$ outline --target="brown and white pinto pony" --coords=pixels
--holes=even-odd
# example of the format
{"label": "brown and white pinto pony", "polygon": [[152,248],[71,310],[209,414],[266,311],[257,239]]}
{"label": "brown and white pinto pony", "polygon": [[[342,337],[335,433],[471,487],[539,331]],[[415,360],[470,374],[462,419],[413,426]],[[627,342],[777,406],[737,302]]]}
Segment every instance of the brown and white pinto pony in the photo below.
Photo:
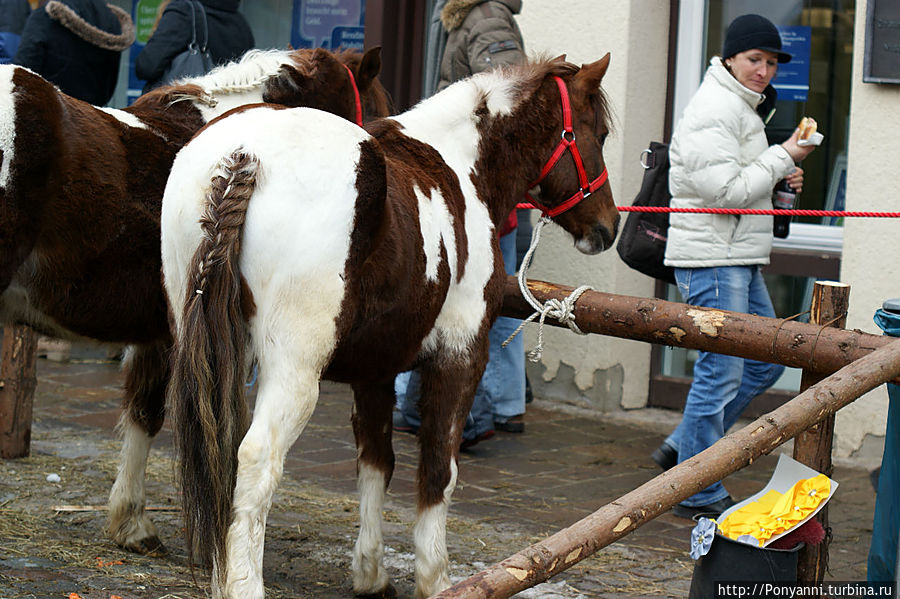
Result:
{"label": "brown and white pinto pony", "polygon": [[[488,355],[488,332],[501,307],[504,269],[495,230],[545,170],[539,200],[549,214],[579,194],[585,198],[552,218],[574,237],[578,250],[591,254],[611,248],[620,222],[607,180],[602,148],[608,129],[607,105],[599,86],[610,56],[578,68],[562,58],[483,73],[457,83],[397,117],[374,121],[362,129],[320,111],[252,107],[210,124],[177,155],[165,192],[162,213],[163,278],[176,321],[176,347],[169,398],[175,417],[188,544],[213,570],[213,597],[256,599],[264,597],[262,570],[265,523],[287,451],[303,430],[317,402],[320,378],[351,383],[355,395],[352,422],[358,450],[360,529],[352,560],[353,590],[360,595],[392,593],[383,561],[382,507],[394,464],[391,420],[394,374],[416,366],[422,374],[418,515],[414,529],[416,597],[428,597],[450,585],[444,523],[455,482],[462,430]],[[569,103],[572,127],[583,169],[565,154],[547,170],[542,168],[560,144],[565,103]],[[251,423],[243,386],[249,363],[258,361],[259,388]]]}
{"label": "brown and white pinto pony", "polygon": [[179,85],[156,89],[123,110],[98,108],[67,96],[30,70],[13,66],[0,67],[0,323],[23,322],[48,335],[129,344],[134,348],[127,354],[124,410],[121,428],[124,438],[121,460],[109,502],[108,533],[117,544],[136,552],[155,553],[163,550],[154,526],[145,514],[144,473],[150,442],[162,426],[171,337],[161,277],[159,217],[164,186],[175,154],[209,120],[238,105],[270,101],[295,106],[316,106],[355,121],[358,115],[354,78],[364,105],[378,116],[388,115],[386,96],[376,77],[380,68],[380,49],[366,53],[350,52],[335,54],[324,51],[252,51],[237,61]]}

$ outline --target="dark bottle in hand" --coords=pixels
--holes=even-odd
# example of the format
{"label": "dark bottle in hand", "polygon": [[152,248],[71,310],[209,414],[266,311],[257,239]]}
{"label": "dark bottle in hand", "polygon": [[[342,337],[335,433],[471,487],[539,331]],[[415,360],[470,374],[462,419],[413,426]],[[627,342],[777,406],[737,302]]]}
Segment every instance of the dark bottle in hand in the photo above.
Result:
{"label": "dark bottle in hand", "polygon": [[[788,210],[793,209],[796,204],[797,193],[789,185],[784,178],[776,184],[773,200],[773,205],[776,210]],[[791,218],[789,215],[775,215],[773,221],[773,235],[778,238],[786,238],[789,233]]]}

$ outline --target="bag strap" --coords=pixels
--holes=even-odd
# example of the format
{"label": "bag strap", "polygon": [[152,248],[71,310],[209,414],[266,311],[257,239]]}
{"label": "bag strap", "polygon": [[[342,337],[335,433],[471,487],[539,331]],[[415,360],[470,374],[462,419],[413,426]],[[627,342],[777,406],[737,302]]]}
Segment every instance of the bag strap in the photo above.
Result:
{"label": "bag strap", "polygon": [[[203,5],[195,0],[191,0],[192,8],[192,20],[193,18],[193,12],[195,3],[199,10],[202,20],[202,24],[204,36],[203,44],[200,48],[201,53],[206,53],[208,46],[208,30],[207,17]],[[196,44],[197,35],[196,28],[196,24],[194,24],[194,40]]]}
{"label": "bag strap", "polygon": [[197,48],[197,41],[196,20],[194,2],[193,0],[187,0],[191,10],[191,21],[192,25],[191,30],[192,34],[192,38],[187,48],[192,52]]}

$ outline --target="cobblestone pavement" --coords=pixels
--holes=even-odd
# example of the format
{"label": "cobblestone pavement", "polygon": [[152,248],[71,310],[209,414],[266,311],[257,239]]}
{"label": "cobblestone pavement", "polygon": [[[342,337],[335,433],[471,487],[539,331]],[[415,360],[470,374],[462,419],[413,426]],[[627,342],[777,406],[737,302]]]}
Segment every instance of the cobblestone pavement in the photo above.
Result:
{"label": "cobblestone pavement", "polygon": [[[0,597],[66,597],[76,591],[83,599],[203,597],[207,581],[199,571],[194,584],[181,540],[169,429],[162,430],[151,454],[147,487],[149,505],[160,509],[151,514],[170,553],[163,559],[125,554],[104,538],[102,510],[57,512],[59,505],[103,506],[115,473],[118,445],[112,430],[119,416],[121,375],[116,364],[78,352],[69,364],[39,360],[31,458],[0,462]],[[453,579],[457,581],[567,526],[659,474],[649,457],[676,416],[644,411],[643,424],[636,425],[634,419],[575,410],[538,399],[527,408],[525,434],[501,433],[463,453],[447,527]],[[323,382],[320,401],[311,422],[286,460],[284,481],[275,499],[267,530],[265,575],[269,597],[350,598],[349,555],[356,535],[355,450],[349,423],[351,396],[346,386]],[[686,597],[694,564],[687,555],[690,523],[667,513],[541,586],[522,592],[519,597],[563,598]],[[829,505],[834,537],[827,580],[864,580],[874,498],[867,470],[839,465],[833,476],[841,485]],[[400,597],[413,596],[411,525],[414,515],[415,437],[395,432],[396,469],[385,511],[386,560]],[[771,454],[725,480],[733,496],[743,498],[762,488],[778,460]],[[58,474],[61,482],[47,482],[47,474]]]}

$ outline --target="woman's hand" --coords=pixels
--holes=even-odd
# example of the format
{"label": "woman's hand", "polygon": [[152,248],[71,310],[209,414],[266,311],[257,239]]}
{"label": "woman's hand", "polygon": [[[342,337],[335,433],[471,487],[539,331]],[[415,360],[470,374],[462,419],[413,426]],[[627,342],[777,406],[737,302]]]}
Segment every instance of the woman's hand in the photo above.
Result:
{"label": "woman's hand", "polygon": [[793,172],[787,175],[784,179],[795,192],[795,193],[799,193],[802,191],[803,177],[804,172],[802,168],[796,167]]}
{"label": "woman's hand", "polygon": [[816,146],[812,145],[805,146],[801,146],[797,143],[799,139],[800,129],[796,128],[791,137],[781,144],[795,162],[800,162],[810,154],[814,150]]}

